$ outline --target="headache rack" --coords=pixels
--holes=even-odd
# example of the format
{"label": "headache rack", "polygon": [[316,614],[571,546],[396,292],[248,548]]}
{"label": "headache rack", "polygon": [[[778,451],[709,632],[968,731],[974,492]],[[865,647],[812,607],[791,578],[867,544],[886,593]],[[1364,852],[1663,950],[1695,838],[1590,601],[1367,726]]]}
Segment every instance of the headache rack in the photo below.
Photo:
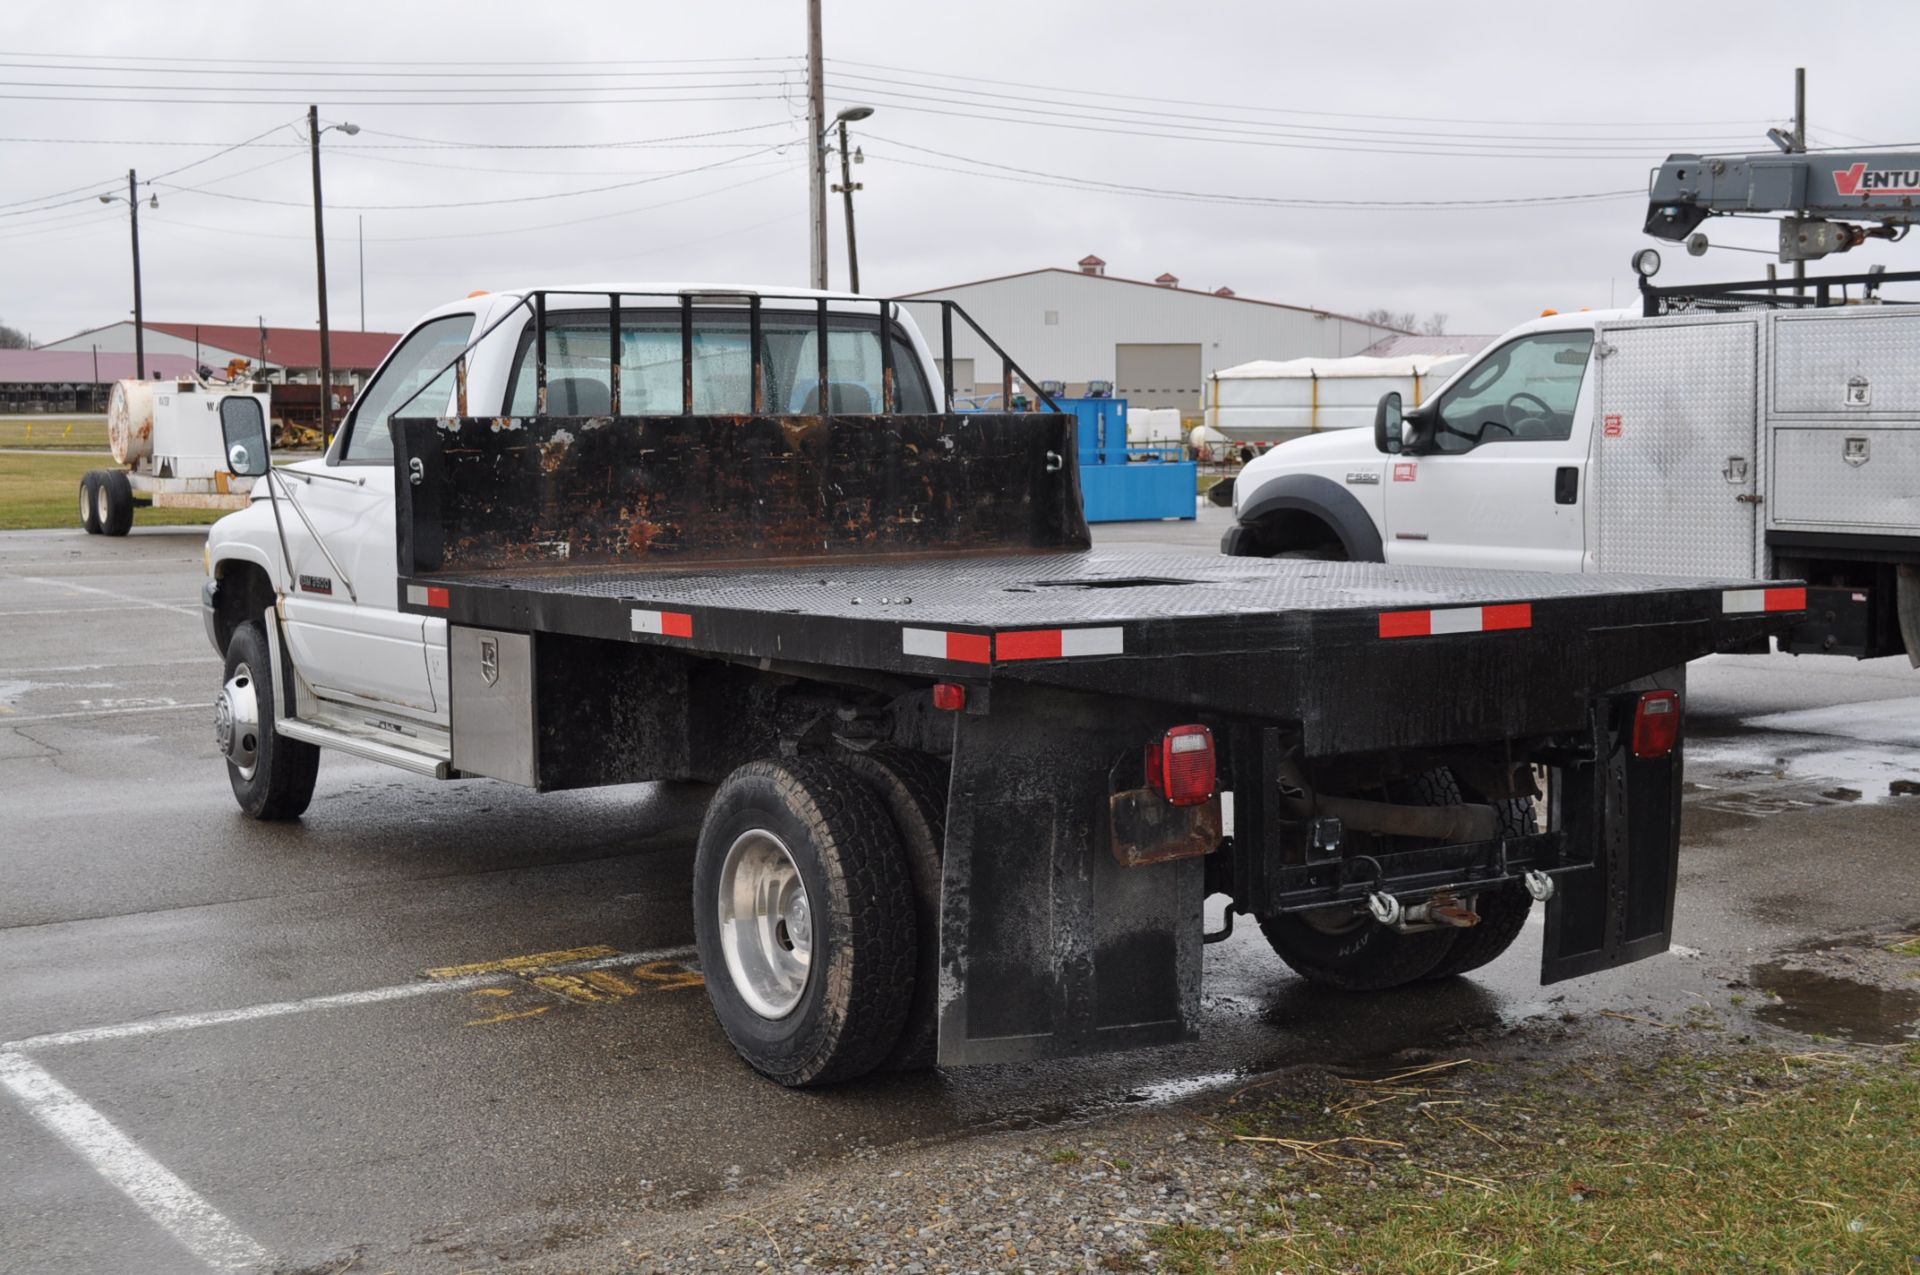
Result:
{"label": "headache rack", "polygon": [[[945,299],[852,298],[728,289],[684,289],[673,292],[532,289],[467,343],[463,350],[396,407],[391,415],[398,418],[425,390],[453,371],[457,417],[468,417],[467,376],[469,356],[480,343],[523,309],[531,312],[537,416],[548,415],[550,297],[604,297],[608,326],[610,416],[622,414],[620,341],[624,313],[676,309],[680,320],[682,415],[695,416],[694,341],[696,310],[743,309],[747,312],[748,347],[753,378],[751,415],[781,415],[767,410],[763,313],[773,307],[788,315],[801,308],[791,304],[769,307],[767,302],[802,303],[815,314],[818,385],[823,410],[830,401],[829,317],[872,312],[878,323],[881,370],[881,415],[900,410],[893,343],[888,337],[904,307],[938,307],[939,356],[944,411],[956,411],[953,381],[953,335],[956,316],[1001,360],[1002,403],[1012,402],[1016,376],[1030,388],[1048,413],[1061,410],[1052,397],[1001,348],[957,302]],[[564,313],[579,314],[584,307],[568,306]]]}
{"label": "headache rack", "polygon": [[[1640,276],[1639,283],[1644,317],[1694,312],[1721,312],[1758,309],[1806,309],[1863,304],[1890,306],[1915,304],[1912,300],[1879,296],[1879,289],[1885,284],[1920,282],[1920,271],[1872,271],[1861,273],[1793,279],[1766,279],[1721,283],[1695,283],[1655,286],[1647,276]],[[1860,288],[1859,297],[1849,296],[1848,288]]]}

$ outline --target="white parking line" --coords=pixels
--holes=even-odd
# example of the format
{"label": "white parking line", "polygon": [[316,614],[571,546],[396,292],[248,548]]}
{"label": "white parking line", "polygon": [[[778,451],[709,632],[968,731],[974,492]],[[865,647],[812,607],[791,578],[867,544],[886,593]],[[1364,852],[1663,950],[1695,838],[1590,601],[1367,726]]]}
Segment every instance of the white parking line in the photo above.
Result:
{"label": "white parking line", "polygon": [[189,606],[161,602],[94,586],[80,584],[70,581],[23,576],[15,578],[22,582],[57,589],[65,589],[102,596],[141,607],[198,616],[200,609],[197,605]]}
{"label": "white parking line", "polygon": [[0,1081],[41,1125],[67,1145],[196,1256],[215,1270],[240,1271],[268,1263],[268,1252],[86,1102],[34,1062],[19,1053],[0,1053]]}
{"label": "white parking line", "polygon": [[[77,1045],[272,1018],[314,1011],[383,1003],[437,993],[461,991],[511,982],[517,975],[504,971],[409,983],[367,990],[261,1004],[235,1009],[190,1013],[41,1035],[0,1044],[0,1050],[17,1051]],[[691,956],[695,950],[688,945],[647,951],[622,953],[542,967],[540,974],[563,974]]]}
{"label": "white parking line", "polygon": [[0,728],[67,719],[103,717],[147,713],[187,711],[208,711],[208,704],[187,704],[142,705],[114,708],[106,707],[55,713],[31,715],[16,715],[0,710]]}
{"label": "white parking line", "polygon": [[[432,994],[466,991],[513,981],[519,974],[502,970],[289,1001],[264,1003],[236,1009],[182,1014],[37,1036],[0,1044],[0,1082],[38,1121],[212,1269],[236,1271],[267,1265],[272,1255],[92,1107],[23,1052],[27,1050],[79,1045],[407,999]],[[689,945],[626,953],[536,967],[542,975],[572,973],[690,957],[695,951]]]}

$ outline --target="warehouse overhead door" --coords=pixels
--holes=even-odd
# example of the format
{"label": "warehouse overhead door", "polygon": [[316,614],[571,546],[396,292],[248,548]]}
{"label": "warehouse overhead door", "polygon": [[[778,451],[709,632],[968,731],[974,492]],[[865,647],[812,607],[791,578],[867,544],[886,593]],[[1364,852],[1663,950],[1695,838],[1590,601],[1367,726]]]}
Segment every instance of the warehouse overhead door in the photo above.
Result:
{"label": "warehouse overhead door", "polygon": [[1116,372],[1115,395],[1129,400],[1130,406],[1149,408],[1171,407],[1189,413],[1198,412],[1202,401],[1202,346],[1191,344],[1116,344]]}

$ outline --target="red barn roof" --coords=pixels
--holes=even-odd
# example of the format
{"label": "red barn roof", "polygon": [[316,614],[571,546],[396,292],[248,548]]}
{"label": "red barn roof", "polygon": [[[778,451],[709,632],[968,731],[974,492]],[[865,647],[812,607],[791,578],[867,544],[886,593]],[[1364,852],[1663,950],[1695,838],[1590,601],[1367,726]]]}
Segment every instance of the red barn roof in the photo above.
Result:
{"label": "red barn roof", "polygon": [[[0,383],[95,383],[97,370],[98,384],[136,377],[136,356],[132,353],[100,353],[97,362],[91,351],[0,350]],[[191,376],[195,370],[193,359],[189,356],[149,353],[145,360],[149,377]]]}
{"label": "red barn roof", "polygon": [[[219,325],[147,322],[146,328],[209,347],[257,358],[261,342],[261,328],[251,325]],[[331,330],[329,343],[333,367],[337,370],[372,370],[400,340],[400,333],[343,331]],[[309,368],[318,367],[321,360],[318,329],[291,329],[267,327],[266,362],[281,367]]]}

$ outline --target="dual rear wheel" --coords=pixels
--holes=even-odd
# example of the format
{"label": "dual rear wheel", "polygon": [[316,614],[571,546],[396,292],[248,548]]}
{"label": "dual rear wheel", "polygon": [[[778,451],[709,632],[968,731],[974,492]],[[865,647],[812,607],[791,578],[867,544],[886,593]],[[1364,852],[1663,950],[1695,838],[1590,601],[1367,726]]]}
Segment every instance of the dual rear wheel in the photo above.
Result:
{"label": "dual rear wheel", "polygon": [[926,1066],[933,1058],[937,1001],[936,919],[945,803],[945,767],[929,756],[879,752],[841,757],[805,756],[755,761],[734,771],[716,790],[698,838],[693,889],[697,947],[716,1015],[733,1046],[753,1068],[786,1086],[808,1086],[850,1079],[880,1068]]}

